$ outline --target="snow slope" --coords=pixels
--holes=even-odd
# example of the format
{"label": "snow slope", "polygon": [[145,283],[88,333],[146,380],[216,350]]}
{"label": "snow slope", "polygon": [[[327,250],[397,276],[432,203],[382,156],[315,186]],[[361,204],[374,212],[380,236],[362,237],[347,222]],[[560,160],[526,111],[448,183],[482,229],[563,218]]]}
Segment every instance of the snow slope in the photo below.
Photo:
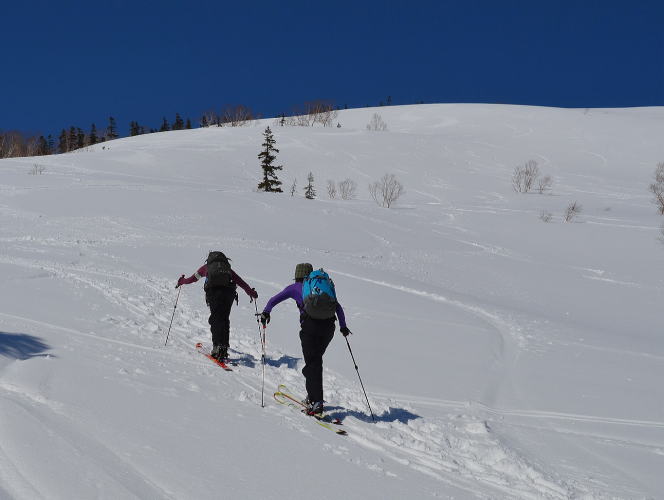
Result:
{"label": "snow slope", "polygon": [[[659,498],[664,490],[664,341],[661,324],[664,246],[658,239],[661,219],[646,191],[657,162],[664,161],[664,108],[571,110],[497,105],[425,105],[341,111],[339,129],[274,127],[285,189],[297,178],[298,195],[255,193],[260,173],[257,157],[266,120],[249,127],[168,132],[124,139],[58,156],[0,160],[0,490],[0,498],[291,498]],[[281,382],[303,395],[296,307],[290,302],[276,307],[267,331],[266,408],[261,408],[260,345],[254,307],[243,293],[232,313],[232,354],[240,361],[233,373],[225,373],[194,351],[193,344],[210,339],[201,283],[182,288],[168,346],[163,346],[177,293],[173,287],[179,274],[192,274],[212,248],[226,251],[236,271],[260,292],[259,306],[291,281],[295,263],[308,261],[331,272],[354,335],[349,338],[378,421],[372,424],[345,341],[337,335],[325,356],[326,399],[333,415],[342,418],[348,436],[337,436],[270,398]],[[555,181],[552,194],[516,194],[511,187],[512,170],[531,158]],[[393,209],[378,208],[370,199],[366,185],[387,172],[397,174],[407,192]],[[357,181],[358,200],[327,200],[326,179]],[[565,207],[576,199],[585,209],[575,224],[560,221]],[[319,198],[310,202],[301,196],[307,172],[314,172]],[[374,111],[383,115],[388,132],[364,130]],[[46,167],[43,175],[28,175],[36,162]],[[539,220],[542,210],[553,213],[552,223]]]}

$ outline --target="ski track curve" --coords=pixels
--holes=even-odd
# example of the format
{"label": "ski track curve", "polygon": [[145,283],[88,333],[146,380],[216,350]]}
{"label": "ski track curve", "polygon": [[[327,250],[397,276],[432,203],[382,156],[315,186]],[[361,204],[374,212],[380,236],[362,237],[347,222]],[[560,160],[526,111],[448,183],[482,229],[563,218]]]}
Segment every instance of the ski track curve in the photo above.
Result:
{"label": "ski track curve", "polygon": [[[372,426],[367,420],[364,400],[347,382],[338,380],[335,374],[326,372],[326,384],[330,398],[344,407],[350,413],[344,422],[348,429],[350,440],[369,452],[385,457],[397,464],[463,489],[476,496],[483,497],[487,488],[506,498],[559,499],[568,498],[580,490],[539,470],[504,444],[492,432],[486,420],[467,411],[433,419],[388,420],[392,408],[402,406],[392,399],[373,399],[380,422]],[[117,326],[135,335],[145,331],[147,325],[155,325],[151,333],[164,330],[170,319],[168,314],[156,315],[155,310],[170,310],[171,281],[145,276],[45,262],[2,258],[2,262],[44,270],[66,280],[78,282],[99,291],[108,301],[128,311],[131,316],[127,322],[117,321]],[[68,332],[122,346],[157,352],[213,369],[206,360],[197,361],[192,349],[194,341],[207,339],[207,326],[196,319],[197,314],[183,303],[177,312],[173,327],[178,334],[172,345],[177,351],[167,350],[50,325]],[[335,270],[339,274],[454,306],[480,317],[500,333],[502,342],[518,343],[522,341],[517,329],[491,312],[440,295],[370,279]],[[259,404],[260,386],[258,375],[260,351],[255,332],[242,328],[234,333],[238,348],[248,356],[254,365],[236,367],[238,384],[246,388],[236,398],[242,400],[248,397]],[[45,426],[51,425],[66,445],[85,449],[99,457],[115,471],[121,471],[128,467],[101,444],[75,433],[59,417],[51,416],[47,418],[40,412],[33,417],[42,420]],[[268,380],[283,381],[295,387],[301,386],[298,362],[267,366]],[[143,477],[128,476],[139,497],[168,497]],[[379,459],[370,460],[364,465],[373,470],[381,468]],[[13,403],[21,405],[29,413],[35,408],[13,398]],[[279,358],[286,356],[271,345],[271,356]],[[304,429],[308,424],[291,419],[292,426]],[[132,293],[127,293],[118,282],[132,284]],[[337,448],[338,454],[350,461],[349,453]],[[500,381],[487,392],[495,394]],[[276,383],[268,383],[268,391],[276,389]],[[290,420],[285,409],[281,414]],[[154,344],[154,336],[150,335],[149,340]],[[27,318],[19,318],[27,321],[38,322]],[[113,477],[118,482],[123,477]],[[191,328],[192,321],[198,326]],[[487,412],[489,407],[480,407]]]}

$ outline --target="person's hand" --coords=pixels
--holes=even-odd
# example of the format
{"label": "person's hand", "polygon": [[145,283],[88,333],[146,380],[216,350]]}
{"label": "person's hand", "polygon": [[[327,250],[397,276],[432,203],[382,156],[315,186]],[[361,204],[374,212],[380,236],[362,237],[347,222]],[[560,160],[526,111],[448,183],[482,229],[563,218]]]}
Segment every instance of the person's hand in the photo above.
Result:
{"label": "person's hand", "polygon": [[350,334],[352,334],[352,333],[347,326],[344,326],[340,328],[340,330],[344,337],[346,337]]}
{"label": "person's hand", "polygon": [[264,328],[270,321],[270,313],[268,312],[263,312],[258,315],[260,321]]}
{"label": "person's hand", "polygon": [[175,288],[179,288],[181,285],[185,284],[185,275],[183,274],[178,280],[177,284]]}
{"label": "person's hand", "polygon": [[251,299],[251,300],[255,300],[258,298],[258,294],[254,287],[253,289],[252,287],[250,294],[249,292],[249,295]]}

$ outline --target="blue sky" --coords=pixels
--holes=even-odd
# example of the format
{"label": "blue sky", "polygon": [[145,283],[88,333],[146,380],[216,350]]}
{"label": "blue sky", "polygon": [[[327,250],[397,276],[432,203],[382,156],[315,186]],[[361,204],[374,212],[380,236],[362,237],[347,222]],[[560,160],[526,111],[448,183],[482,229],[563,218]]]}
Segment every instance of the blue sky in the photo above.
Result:
{"label": "blue sky", "polygon": [[60,129],[73,125],[87,130],[92,123],[105,128],[109,114],[115,116],[124,135],[131,119],[149,127],[158,127],[164,115],[172,122],[176,112],[195,121],[207,109],[221,109],[224,105],[245,104],[264,116],[274,116],[308,100],[327,99],[341,106],[358,107],[377,104],[392,95],[394,105],[424,102],[481,102],[573,107],[608,107],[664,105],[664,2],[645,0],[617,1],[606,0],[548,1],[529,0],[351,1],[320,2],[308,1],[150,1],[61,2],[55,1],[2,2],[0,38],[3,47],[0,77],[0,131],[13,129],[57,135]]}

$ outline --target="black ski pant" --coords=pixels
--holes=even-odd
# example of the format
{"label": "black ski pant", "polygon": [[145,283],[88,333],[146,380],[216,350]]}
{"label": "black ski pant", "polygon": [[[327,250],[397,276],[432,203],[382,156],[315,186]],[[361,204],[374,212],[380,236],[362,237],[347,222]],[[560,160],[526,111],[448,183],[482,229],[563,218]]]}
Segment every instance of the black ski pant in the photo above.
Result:
{"label": "black ski pant", "polygon": [[230,318],[230,314],[233,302],[237,296],[235,288],[231,287],[218,287],[206,290],[206,302],[210,309],[209,321],[212,337],[213,345],[229,346]]}
{"label": "black ski pant", "polygon": [[323,401],[323,356],[334,335],[335,325],[335,318],[321,320],[312,318],[305,314],[301,317],[301,326],[300,337],[305,364],[302,372],[305,378],[307,394],[310,401],[314,402],[319,401]]}

